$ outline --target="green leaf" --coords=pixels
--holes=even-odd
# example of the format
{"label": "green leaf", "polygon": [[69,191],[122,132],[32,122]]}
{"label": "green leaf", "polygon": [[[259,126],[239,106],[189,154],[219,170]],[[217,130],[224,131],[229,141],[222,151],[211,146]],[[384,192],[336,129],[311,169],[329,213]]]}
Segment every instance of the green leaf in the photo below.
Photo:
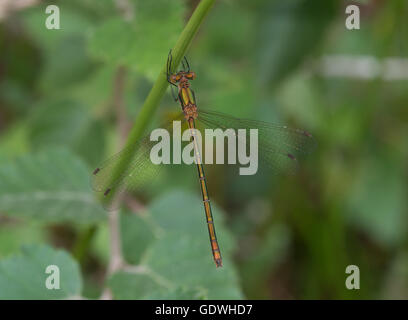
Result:
{"label": "green leaf", "polygon": [[133,20],[129,22],[118,16],[105,21],[93,31],[89,45],[90,54],[106,62],[116,65],[127,65],[144,74],[152,80],[155,78],[160,71],[170,48],[172,48],[176,42],[178,36],[182,29],[182,23],[184,15],[184,5],[182,1],[178,0],[157,0],[153,2],[149,1],[138,1],[135,5],[135,16]]}
{"label": "green leaf", "polygon": [[[167,80],[165,76],[167,66],[164,64],[156,80],[147,97],[129,134],[125,145],[128,147],[133,146],[141,138],[144,131],[147,127],[164,94],[168,86]],[[215,0],[202,0],[196,7],[187,24],[183,30],[173,48],[172,55],[174,65],[178,65],[181,61],[198,30],[198,29],[214,4]],[[118,177],[118,175],[130,165],[131,157],[131,152],[127,156],[123,157],[119,163],[115,166],[115,170],[112,176],[112,181]],[[112,197],[115,193],[111,194]]]}
{"label": "green leaf", "polygon": [[39,150],[46,147],[63,145],[69,147],[84,158],[92,168],[98,163],[102,157],[104,149],[104,136],[103,127],[100,123],[93,119],[86,108],[77,102],[69,100],[59,100],[52,102],[46,102],[38,106],[34,111],[30,120],[30,139],[35,149]]}
{"label": "green leaf", "polygon": [[196,195],[180,191],[174,191],[161,197],[152,203],[148,210],[152,219],[159,238],[150,245],[147,252],[144,256],[142,267],[148,270],[144,273],[138,273],[124,272],[119,276],[112,278],[111,284],[116,298],[123,297],[121,292],[127,292],[126,298],[140,299],[148,297],[154,299],[179,296],[181,291],[184,298],[189,299],[205,298],[210,299],[242,299],[242,293],[239,287],[236,273],[230,257],[233,245],[233,241],[228,231],[224,228],[220,210],[213,203],[213,214],[223,258],[224,267],[216,268],[211,252],[202,200]]}
{"label": "green leaf", "polygon": [[193,288],[181,287],[177,287],[173,289],[165,290],[161,289],[157,291],[154,291],[150,294],[145,297],[149,300],[155,299],[160,300],[186,300],[190,299],[199,300],[204,300],[206,296],[206,291],[201,288]]}
{"label": "green leaf", "polygon": [[316,0],[312,1],[304,0],[293,0],[291,1],[275,1],[265,6],[260,16],[259,53],[259,71],[258,75],[263,81],[271,83],[275,85],[284,77],[300,65],[304,58],[318,45],[329,25],[335,16],[337,4],[337,0]]}
{"label": "green leaf", "polygon": [[0,96],[2,97],[4,106],[17,113],[26,112],[30,107],[32,102],[31,97],[27,91],[26,88],[16,81],[5,79],[0,85]]}
{"label": "green leaf", "polygon": [[109,281],[110,286],[116,299],[145,299],[149,300],[153,299],[164,300],[204,299],[206,298],[206,290],[202,288],[174,287],[169,288],[160,284],[160,280],[147,272],[136,273],[134,274],[126,272],[118,272],[111,277]]}
{"label": "green leaf", "polygon": [[[113,66],[108,65],[101,67],[87,77],[85,81],[78,82],[77,85],[70,87],[70,97],[75,100],[79,101],[85,105],[89,110],[99,110],[95,112],[100,113],[102,108],[108,109],[112,107],[112,88],[116,70]],[[124,94],[134,94],[134,86],[130,86],[127,82],[125,83],[130,87],[126,87]],[[134,109],[135,103],[132,99],[130,104]]]}
{"label": "green leaf", "polygon": [[[100,59],[117,65],[124,64],[126,61],[132,46],[132,39],[134,35],[134,26],[130,23],[125,21],[120,17],[114,17],[105,21],[93,30],[89,45],[90,54]],[[115,45],[112,45],[112,40],[115,39]]]}
{"label": "green leaf", "polygon": [[[195,57],[199,56],[203,59],[207,60],[206,65],[206,70],[212,68],[216,64],[223,64],[218,69],[219,73],[226,72],[225,68],[230,64],[234,64],[235,59],[241,59],[253,53],[254,49],[258,45],[254,36],[257,26],[256,22],[258,18],[252,11],[245,7],[249,2],[242,3],[238,4],[224,1],[219,1],[214,11],[209,15],[205,30],[200,36],[200,41],[195,44],[193,49]],[[241,77],[242,73],[242,69],[231,68],[231,72],[236,71]],[[205,58],[203,54],[211,55]],[[193,64],[196,65],[199,61]],[[232,76],[227,72],[230,77]]]}
{"label": "green leaf", "polygon": [[[211,253],[210,244],[208,238],[208,232],[199,232],[194,236],[188,232],[181,234],[178,232],[171,232],[164,236],[152,246],[149,258],[147,263],[153,271],[172,283],[176,285],[180,285],[192,288],[200,288],[206,292],[205,298],[210,299],[242,299],[242,294],[238,284],[238,279],[232,263],[228,256],[228,252],[223,244],[222,237],[220,237],[220,244],[223,256],[223,268],[216,268]],[[203,228],[206,228],[205,221],[202,221]],[[218,231],[225,232],[225,231],[218,227]],[[218,232],[218,236],[223,233]]]}
{"label": "green leaf", "polygon": [[48,4],[42,4],[38,6],[30,8],[21,12],[20,14],[29,36],[42,48],[46,50],[49,50],[62,42],[67,37],[77,36],[82,37],[93,26],[93,19],[83,10],[78,10],[78,8],[71,7],[68,3],[63,4],[64,0],[57,4],[60,10],[60,30],[51,30],[46,28],[45,24],[46,18],[50,15],[45,13],[45,10]]}
{"label": "green leaf", "polygon": [[95,64],[90,59],[86,51],[86,42],[83,36],[66,36],[54,46],[46,51],[44,59],[45,60],[44,69],[41,75],[40,85],[43,90],[48,93],[52,91],[65,93],[69,85],[74,85],[82,81],[88,77],[95,68]]}
{"label": "green leaf", "polygon": [[[12,256],[10,258],[0,261],[0,299],[65,299],[80,295],[82,286],[82,282],[79,267],[75,260],[66,252],[61,250],[56,250],[50,247],[43,245],[28,245],[23,247],[20,254]],[[54,274],[52,273],[46,273],[46,268],[50,265],[58,266],[60,279],[59,283],[60,289],[47,289],[46,284],[46,279]]]}
{"label": "green leaf", "polygon": [[29,150],[28,132],[27,127],[25,122],[21,122],[9,128],[9,129],[0,136],[0,164],[9,161],[19,155],[23,154]]}
{"label": "green leaf", "polygon": [[155,290],[159,290],[160,286],[150,277],[145,274],[133,274],[126,272],[116,272],[109,280],[109,285],[116,299],[143,299],[147,292],[151,292]]}
{"label": "green leaf", "polygon": [[[14,106],[22,109],[21,102],[24,104],[28,102],[27,98],[32,99],[31,98],[26,90],[34,85],[37,80],[38,72],[40,69],[40,61],[38,51],[24,33],[19,30],[17,31],[10,23],[2,23],[0,26],[0,38],[1,56],[2,64],[7,66],[7,70],[2,70],[2,77],[1,86],[6,85],[6,88],[2,88],[1,95],[5,94],[6,101],[2,101],[2,108],[10,103],[16,102],[21,106]],[[19,97],[17,102],[15,95],[20,93],[26,95],[26,98]],[[11,89],[15,92],[6,92]],[[10,97],[11,95],[15,97]]]}
{"label": "green leaf", "polygon": [[269,287],[269,283],[265,283],[265,279],[284,261],[289,250],[289,232],[284,225],[274,225],[276,224],[270,226],[269,230],[259,239],[259,245],[254,247],[252,251],[249,253],[241,267],[241,277],[242,281],[245,285],[245,292],[251,295],[252,297],[260,299],[265,296],[270,289]]}
{"label": "green leaf", "polygon": [[407,200],[406,196],[407,192],[405,181],[403,178],[403,170],[388,159],[384,158],[380,161],[381,157],[377,157],[377,160],[365,161],[363,165],[355,176],[355,180],[350,189],[350,194],[348,198],[348,213],[347,217],[351,223],[367,232],[375,240],[386,246],[395,246],[403,240],[407,230],[405,211]]}
{"label": "green leaf", "polygon": [[21,246],[27,243],[34,244],[44,243],[47,239],[47,236],[43,228],[39,227],[37,222],[27,221],[15,223],[2,223],[0,227],[0,259],[1,259],[19,250],[20,250]]}
{"label": "green leaf", "polygon": [[0,166],[0,211],[11,216],[15,216],[55,222],[67,221],[78,222],[93,222],[105,219],[106,213],[94,197],[89,182],[89,171],[83,162],[65,149],[43,151],[36,154],[29,154],[14,161]]}
{"label": "green leaf", "polygon": [[145,252],[149,245],[155,238],[147,219],[137,215],[125,212],[126,213],[121,214],[120,224],[121,232],[122,248],[125,260],[129,263],[135,264],[140,263],[142,256]]}
{"label": "green leaf", "polygon": [[91,60],[86,51],[87,43],[86,35],[94,24],[94,18],[84,10],[76,8],[60,1],[57,5],[60,9],[60,29],[56,30],[46,29],[45,22],[48,16],[45,12],[46,5],[41,5],[22,12],[21,15],[26,31],[37,45],[42,56],[42,65],[43,69],[38,82],[44,92],[65,92],[68,85],[75,84],[85,78],[93,68],[94,64]]}
{"label": "green leaf", "polygon": [[95,18],[103,18],[107,16],[112,14],[112,12],[118,10],[118,3],[120,2],[109,0],[70,0],[68,3],[64,0],[56,0],[58,5],[61,4],[65,5],[70,8],[83,13],[87,13],[91,16]]}

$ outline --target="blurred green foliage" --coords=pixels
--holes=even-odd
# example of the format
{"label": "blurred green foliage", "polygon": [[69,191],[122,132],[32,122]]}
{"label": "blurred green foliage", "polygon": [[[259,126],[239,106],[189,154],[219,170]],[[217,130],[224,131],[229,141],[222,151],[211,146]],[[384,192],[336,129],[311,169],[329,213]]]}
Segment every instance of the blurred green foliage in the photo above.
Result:
{"label": "blurred green foliage", "polygon": [[[22,248],[21,253],[10,258],[0,262],[0,299],[58,299],[79,297],[81,292],[82,283],[78,264],[66,252],[59,250],[55,250],[45,245],[27,245]],[[42,275],[49,265],[60,267],[60,274],[59,285],[52,282],[49,284],[59,286],[59,290],[49,290],[44,284]]]}
{"label": "blurred green foliage", "polygon": [[[408,6],[404,0],[382,1],[361,1],[361,30],[348,31],[344,25],[346,0],[293,0],[219,1],[213,8],[187,54],[197,77],[193,84],[199,106],[235,115],[303,128],[313,133],[319,146],[302,164],[297,176],[278,176],[265,169],[250,177],[239,176],[235,170],[218,166],[206,170],[224,262],[224,268],[216,269],[212,261],[195,169],[176,166],[162,173],[156,186],[149,186],[134,195],[138,205],[120,213],[120,239],[126,266],[107,278],[106,271],[110,257],[107,215],[90,188],[89,176],[96,164],[118,150],[121,138],[121,119],[117,109],[118,94],[129,126],[135,118],[152,84],[197,2],[193,0],[129,1],[130,18],[111,0],[54,0],[61,12],[61,30],[45,29],[46,3],[7,14],[0,26],[0,298],[42,298],[99,297],[105,288],[110,288],[115,299],[230,299],[241,298],[274,299],[329,299],[408,298],[408,205],[407,198],[408,80],[359,79],[327,77],[316,71],[315,63],[325,55],[362,55],[382,59],[388,57],[407,58]],[[62,291],[57,292],[44,289],[45,265],[60,265]],[[168,94],[148,125],[153,128],[180,108]],[[360,290],[350,291],[345,288],[345,268],[351,264],[359,266],[361,274]]]}

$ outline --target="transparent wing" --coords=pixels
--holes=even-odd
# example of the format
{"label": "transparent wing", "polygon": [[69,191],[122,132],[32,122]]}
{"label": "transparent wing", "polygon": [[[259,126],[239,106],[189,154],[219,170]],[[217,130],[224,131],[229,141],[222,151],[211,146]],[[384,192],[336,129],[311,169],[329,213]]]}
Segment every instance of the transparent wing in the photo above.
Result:
{"label": "transparent wing", "polygon": [[[128,146],[102,163],[93,172],[91,178],[91,185],[93,189],[98,192],[103,192],[104,197],[103,202],[104,207],[109,210],[116,209],[118,204],[113,202],[113,197],[119,193],[130,192],[140,189],[147,183],[152,182],[159,172],[164,166],[160,164],[154,164],[151,160],[150,153],[152,148],[158,141],[150,141],[150,133],[134,145]],[[172,128],[173,121],[172,121],[161,127],[170,133]],[[121,171],[120,165],[125,160],[129,160],[129,165]]]}
{"label": "transparent wing", "polygon": [[303,155],[310,153],[316,146],[316,142],[312,135],[306,131],[297,129],[292,129],[285,126],[281,126],[261,121],[235,118],[235,117],[218,112],[205,110],[200,109],[198,119],[206,126],[210,128],[233,129],[237,133],[237,129],[247,129],[247,134],[246,139],[238,139],[238,143],[247,143],[249,140],[249,129],[258,129],[258,151],[259,159],[274,170],[276,172],[285,172],[294,173],[298,167],[298,159]]}

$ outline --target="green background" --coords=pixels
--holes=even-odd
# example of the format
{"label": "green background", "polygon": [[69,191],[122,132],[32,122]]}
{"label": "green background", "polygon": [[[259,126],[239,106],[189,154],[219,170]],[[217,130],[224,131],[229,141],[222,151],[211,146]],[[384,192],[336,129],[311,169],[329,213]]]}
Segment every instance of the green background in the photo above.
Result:
{"label": "green background", "polygon": [[[167,58],[168,51],[174,44],[198,2],[185,0],[123,1],[129,5],[123,12],[113,0],[58,0],[5,13],[0,23],[0,299],[90,298],[145,299],[404,299],[408,298],[407,178],[408,140],[408,72],[405,66],[405,80],[387,79],[385,67],[372,77],[329,76],[318,67],[323,58],[337,56],[372,59],[382,63],[389,57],[407,58],[408,4],[403,0],[357,2],[361,9],[361,30],[347,30],[345,8],[349,1],[309,0],[276,1],[260,0],[217,1],[200,29],[187,54],[197,78],[193,83],[199,107],[220,111],[236,116],[267,121],[311,131],[319,146],[305,158],[297,175],[277,175],[267,170],[250,177],[239,176],[236,171],[215,165],[206,171],[220,245],[223,251],[224,267],[216,269],[211,255],[195,167],[172,168],[161,173],[155,186],[147,186],[134,194],[131,208],[121,210],[118,226],[123,262],[111,272],[112,258],[110,247],[113,216],[103,210],[89,184],[89,176],[95,166],[118,150]],[[180,110],[168,92],[148,125],[153,128]],[[60,290],[45,290],[46,266],[53,264],[60,266]],[[47,4],[59,5],[61,30],[48,30],[45,26]],[[360,270],[360,290],[346,290],[347,265],[357,265]]]}

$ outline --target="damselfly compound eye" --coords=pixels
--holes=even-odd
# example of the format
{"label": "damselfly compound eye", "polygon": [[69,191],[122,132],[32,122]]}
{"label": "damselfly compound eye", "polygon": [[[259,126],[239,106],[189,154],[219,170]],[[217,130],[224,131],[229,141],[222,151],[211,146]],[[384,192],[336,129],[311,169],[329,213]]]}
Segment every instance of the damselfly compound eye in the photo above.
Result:
{"label": "damselfly compound eye", "polygon": [[181,77],[181,75],[179,74],[174,74],[170,76],[170,80],[172,83],[176,83],[180,81]]}
{"label": "damselfly compound eye", "polygon": [[186,74],[186,76],[189,80],[193,80],[197,77],[196,76],[195,72],[190,72]]}

